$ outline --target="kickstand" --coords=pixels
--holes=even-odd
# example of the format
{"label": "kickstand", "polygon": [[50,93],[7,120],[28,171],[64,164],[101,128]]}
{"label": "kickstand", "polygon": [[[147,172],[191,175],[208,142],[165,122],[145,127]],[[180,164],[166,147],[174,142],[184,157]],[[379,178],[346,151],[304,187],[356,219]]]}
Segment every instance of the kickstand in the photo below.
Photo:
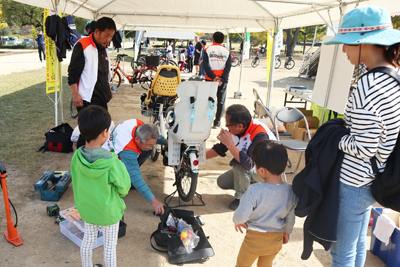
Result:
{"label": "kickstand", "polygon": [[[191,205],[189,201],[189,204],[182,203],[180,198],[178,195],[178,205],[174,206],[169,206],[170,203],[174,197],[177,192],[177,190],[174,191],[174,192],[167,196],[164,200],[165,205],[169,208],[173,208],[189,206],[204,206],[206,205],[204,201],[203,202],[202,197],[199,193],[195,192],[195,193],[191,201]],[[195,204],[194,202],[194,198],[197,197],[201,203]]]}

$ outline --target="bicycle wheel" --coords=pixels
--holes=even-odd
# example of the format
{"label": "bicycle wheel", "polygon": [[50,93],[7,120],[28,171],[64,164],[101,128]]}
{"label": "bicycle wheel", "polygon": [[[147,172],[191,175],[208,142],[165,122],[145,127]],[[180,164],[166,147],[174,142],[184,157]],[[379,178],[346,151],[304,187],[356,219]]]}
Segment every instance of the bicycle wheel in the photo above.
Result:
{"label": "bicycle wheel", "polygon": [[234,67],[238,66],[240,62],[239,58],[235,57],[232,62],[232,67]]}
{"label": "bicycle wheel", "polygon": [[73,104],[73,98],[71,98],[70,111],[71,117],[73,118],[77,118],[78,114],[78,112],[76,108]]}
{"label": "bicycle wheel", "polygon": [[120,73],[117,71],[115,71],[110,82],[110,87],[113,86],[114,88],[118,88],[120,85],[122,81]]}
{"label": "bicycle wheel", "polygon": [[287,64],[285,61],[285,68],[289,70],[291,70],[295,65],[295,64],[294,60],[291,59],[287,61]]}
{"label": "bicycle wheel", "polygon": [[[138,67],[145,65],[145,57],[141,56],[140,55],[137,59],[137,61],[136,61],[133,59],[132,58],[131,65],[132,69],[134,70]],[[137,64],[138,63],[140,64]],[[139,65],[141,66],[138,66]]]}
{"label": "bicycle wheel", "polygon": [[177,63],[173,60],[168,60],[167,65],[177,66]]}
{"label": "bicycle wheel", "polygon": [[275,69],[279,68],[281,64],[281,59],[279,57],[275,57]]}
{"label": "bicycle wheel", "polygon": [[252,61],[251,65],[254,69],[255,68],[259,65],[260,61],[261,60],[257,57]]}
{"label": "bicycle wheel", "polygon": [[154,70],[149,68],[144,70],[140,73],[139,77],[139,81],[140,87],[146,90],[150,89],[151,85],[151,84],[156,73],[156,70]]}
{"label": "bicycle wheel", "polygon": [[184,202],[188,202],[193,199],[193,197],[196,191],[198,174],[193,172],[191,169],[191,165],[189,157],[190,156],[186,154],[182,156],[184,157],[180,170],[175,174],[176,183],[179,196]]}

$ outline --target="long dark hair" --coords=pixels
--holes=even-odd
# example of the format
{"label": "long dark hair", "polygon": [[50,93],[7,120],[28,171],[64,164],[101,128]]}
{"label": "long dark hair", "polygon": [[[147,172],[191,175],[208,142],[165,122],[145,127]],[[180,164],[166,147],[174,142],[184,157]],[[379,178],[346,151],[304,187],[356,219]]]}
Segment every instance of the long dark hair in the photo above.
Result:
{"label": "long dark hair", "polygon": [[384,46],[378,45],[378,47],[380,47],[384,49],[384,56],[387,61],[391,64],[396,67],[400,67],[400,43],[397,43],[390,46]]}

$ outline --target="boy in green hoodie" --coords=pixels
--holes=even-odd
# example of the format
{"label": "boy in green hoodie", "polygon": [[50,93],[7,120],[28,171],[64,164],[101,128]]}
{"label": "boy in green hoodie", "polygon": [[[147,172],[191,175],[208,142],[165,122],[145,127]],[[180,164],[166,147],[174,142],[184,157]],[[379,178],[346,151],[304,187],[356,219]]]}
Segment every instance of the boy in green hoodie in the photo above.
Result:
{"label": "boy in green hoodie", "polygon": [[75,204],[85,225],[85,232],[80,251],[82,263],[82,267],[103,266],[100,264],[92,265],[92,250],[97,238],[99,227],[102,227],[104,246],[104,259],[106,267],[116,266],[116,248],[118,236],[119,223],[124,213],[126,207],[122,198],[128,194],[131,184],[130,177],[125,166],[118,158],[113,151],[108,151],[101,147],[108,138],[108,129],[111,123],[111,117],[107,110],[99,106],[93,105],[81,110],[78,119],[78,123],[80,131],[86,142],[85,146],[78,149],[73,156],[71,164],[71,170]]}

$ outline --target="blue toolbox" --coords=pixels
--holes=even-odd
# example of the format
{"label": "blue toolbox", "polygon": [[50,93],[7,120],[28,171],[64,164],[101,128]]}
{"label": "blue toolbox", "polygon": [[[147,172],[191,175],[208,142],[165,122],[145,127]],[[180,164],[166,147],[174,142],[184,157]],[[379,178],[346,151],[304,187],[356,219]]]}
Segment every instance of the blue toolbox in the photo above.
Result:
{"label": "blue toolbox", "polygon": [[59,200],[67,189],[72,180],[71,178],[71,174],[65,171],[46,171],[43,175],[34,185],[34,189],[40,191],[41,195],[41,200],[48,201],[59,201]]}

